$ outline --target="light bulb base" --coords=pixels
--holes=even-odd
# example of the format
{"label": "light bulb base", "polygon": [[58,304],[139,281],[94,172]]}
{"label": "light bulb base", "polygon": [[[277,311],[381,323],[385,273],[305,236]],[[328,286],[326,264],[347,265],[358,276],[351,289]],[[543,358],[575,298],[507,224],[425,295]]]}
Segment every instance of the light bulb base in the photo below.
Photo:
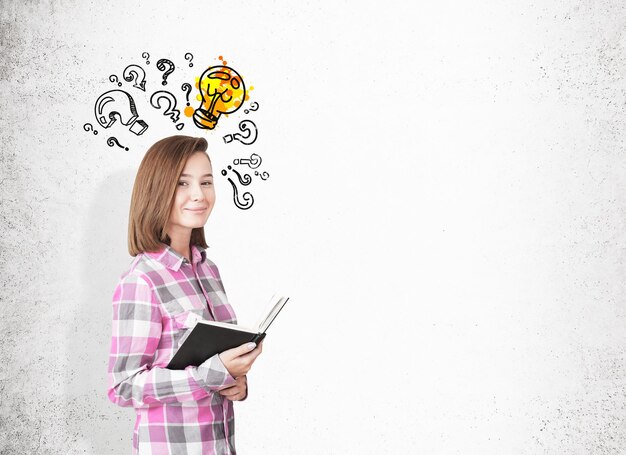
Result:
{"label": "light bulb base", "polygon": [[199,108],[194,111],[193,120],[195,124],[198,128],[205,129],[214,129],[218,121],[220,115],[215,116],[203,109]]}

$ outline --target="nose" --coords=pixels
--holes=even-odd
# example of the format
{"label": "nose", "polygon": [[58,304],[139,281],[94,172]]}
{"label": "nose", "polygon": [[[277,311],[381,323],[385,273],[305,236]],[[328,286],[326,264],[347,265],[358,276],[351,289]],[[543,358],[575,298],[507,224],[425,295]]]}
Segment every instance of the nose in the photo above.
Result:
{"label": "nose", "polygon": [[200,201],[204,199],[204,195],[199,185],[192,185],[193,188],[191,192],[190,196],[193,201]]}

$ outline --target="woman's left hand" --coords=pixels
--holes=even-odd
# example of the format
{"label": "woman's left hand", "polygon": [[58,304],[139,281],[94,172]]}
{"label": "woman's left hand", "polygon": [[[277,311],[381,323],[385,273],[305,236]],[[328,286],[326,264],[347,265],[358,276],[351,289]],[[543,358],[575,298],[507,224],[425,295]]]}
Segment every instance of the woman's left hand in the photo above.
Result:
{"label": "woman's left hand", "polygon": [[232,401],[240,401],[244,400],[247,396],[247,379],[246,375],[245,375],[235,378],[236,382],[235,384],[225,389],[220,390],[219,393],[226,398]]}

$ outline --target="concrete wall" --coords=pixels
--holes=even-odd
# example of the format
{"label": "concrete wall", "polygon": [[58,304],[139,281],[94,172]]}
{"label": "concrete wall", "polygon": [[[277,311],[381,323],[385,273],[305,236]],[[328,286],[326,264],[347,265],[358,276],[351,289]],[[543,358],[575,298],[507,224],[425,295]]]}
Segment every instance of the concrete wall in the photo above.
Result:
{"label": "concrete wall", "polygon": [[[128,205],[135,172],[146,148],[156,140],[179,131],[139,93],[137,107],[151,127],[138,137],[119,124],[94,136],[82,124],[94,121],[94,101],[116,85],[108,80],[131,63],[144,64],[143,51],[151,54],[149,93],[160,88],[156,59],[169,58],[177,64],[170,86],[180,101],[185,96],[179,87],[222,55],[255,88],[250,99],[260,104],[253,116],[239,112],[223,119],[216,131],[197,130],[186,116],[184,133],[208,138],[214,169],[223,169],[234,157],[253,152],[262,155],[269,180],[255,183],[255,206],[245,212],[233,206],[231,185],[220,174],[216,180],[218,202],[206,227],[212,260],[219,265],[230,300],[242,321],[256,319],[272,291],[283,290],[293,298],[269,333],[263,352],[250,374],[250,399],[236,404],[238,449],[241,454],[378,454],[382,453],[467,454],[617,454],[626,452],[625,343],[626,304],[624,283],[626,194],[625,135],[626,10],[622,2],[298,2],[173,2],[3,1],[0,7],[0,136],[1,158],[0,454],[114,454],[131,452],[133,409],[115,407],[106,399],[106,370],[111,328],[111,297],[117,279],[131,261],[126,249]],[[246,117],[255,119],[260,137],[252,146],[222,141]],[[128,150],[105,144],[113,133]],[[192,69],[183,58],[186,52],[194,54]]]}

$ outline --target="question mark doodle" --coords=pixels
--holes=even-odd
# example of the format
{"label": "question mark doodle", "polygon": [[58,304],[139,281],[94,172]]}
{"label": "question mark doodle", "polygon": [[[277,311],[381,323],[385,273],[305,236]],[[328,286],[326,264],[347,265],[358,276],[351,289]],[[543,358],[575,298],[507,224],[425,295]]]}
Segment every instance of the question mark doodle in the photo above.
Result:
{"label": "question mark doodle", "polygon": [[239,164],[243,165],[247,164],[251,169],[255,169],[259,167],[262,161],[261,157],[254,153],[250,156],[250,159],[244,159],[246,158],[240,159],[234,159],[232,164],[239,165]]}
{"label": "question mark doodle", "polygon": [[149,59],[150,55],[148,52],[143,52],[141,57],[146,59],[146,64],[149,65],[150,63],[151,62],[147,59]]}
{"label": "question mark doodle", "polygon": [[[233,201],[236,207],[240,209],[245,210],[249,209],[253,205],[254,201],[253,195],[249,192],[245,192],[242,196],[242,201],[239,200],[239,196],[237,187],[230,177],[227,177],[227,179],[230,183],[233,189]],[[222,168],[221,173],[223,176],[227,176],[227,171]]]}
{"label": "question mark doodle", "polygon": [[[193,55],[190,53],[186,53],[184,57],[184,58],[190,62],[189,65],[189,67],[193,67],[193,63],[191,63],[193,59]],[[189,55],[189,59],[188,57]]]}
{"label": "question mark doodle", "polygon": [[[168,104],[163,115],[168,116],[174,123],[178,122],[180,115],[180,111],[176,109],[177,102],[173,94],[169,92],[165,91],[158,91],[153,93],[150,99],[150,102],[153,107],[160,110],[163,106],[161,100],[166,100]],[[184,123],[180,123],[176,125],[176,129],[180,130],[184,127]]]}
{"label": "question mark doodle", "polygon": [[260,175],[258,171],[255,171],[255,175],[259,176],[262,180],[267,180],[269,177],[269,173],[268,173],[265,171],[263,171]]}
{"label": "question mark doodle", "polygon": [[[162,85],[167,85],[167,81],[166,80],[169,75],[174,71],[175,67],[174,63],[171,61],[167,59],[160,59],[157,63],[157,69],[160,71],[164,71]],[[166,69],[166,64],[169,68]]]}
{"label": "question mark doodle", "polygon": [[237,176],[240,184],[245,186],[249,185],[252,181],[252,179],[249,174],[244,174],[243,178],[240,173],[236,170],[231,167],[233,166],[228,165],[228,169],[235,173]]}
{"label": "question mark doodle", "polygon": [[123,74],[124,79],[128,82],[134,82],[133,87],[141,90],[145,92],[145,86],[146,82],[145,80],[146,74],[142,67],[133,64],[128,66],[124,69]]}
{"label": "question mark doodle", "polygon": [[181,91],[182,89],[185,93],[186,91],[186,105],[189,106],[190,106],[189,99],[190,94],[192,90],[192,86],[188,83],[183,83],[181,87]]}
{"label": "question mark doodle", "polygon": [[130,131],[136,135],[140,135],[149,127],[145,121],[138,119],[138,115],[134,100],[126,91],[114,89],[104,93],[97,99],[94,107],[96,120],[104,128],[108,128],[112,126],[118,118],[122,124],[129,127]]}
{"label": "question mark doodle", "polygon": [[114,147],[112,146],[116,145],[126,150],[127,151],[130,149],[127,147],[122,146],[117,139],[118,138],[112,137],[111,137],[107,139],[107,143],[110,147]]}
{"label": "question mark doodle", "polygon": [[123,85],[119,82],[118,83],[118,79],[116,75],[111,75],[109,78],[110,81],[114,83],[117,83],[118,87],[119,86]]}
{"label": "question mark doodle", "polygon": [[[258,110],[259,106],[257,102],[253,102],[250,104],[250,108],[249,110],[247,109],[244,110],[244,113],[247,114],[251,111],[253,112]],[[251,108],[254,106],[254,109]]]}
{"label": "question mark doodle", "polygon": [[257,139],[258,133],[255,123],[250,120],[244,120],[239,123],[239,129],[243,132],[248,131],[247,135],[243,135],[238,133],[233,134],[229,134],[223,137],[225,143],[229,143],[236,140],[246,145],[250,145],[254,143]]}
{"label": "question mark doodle", "polygon": [[98,134],[97,130],[93,129],[93,126],[89,123],[85,123],[83,126],[84,130],[88,132],[91,131],[93,131],[93,134],[96,135]]}

